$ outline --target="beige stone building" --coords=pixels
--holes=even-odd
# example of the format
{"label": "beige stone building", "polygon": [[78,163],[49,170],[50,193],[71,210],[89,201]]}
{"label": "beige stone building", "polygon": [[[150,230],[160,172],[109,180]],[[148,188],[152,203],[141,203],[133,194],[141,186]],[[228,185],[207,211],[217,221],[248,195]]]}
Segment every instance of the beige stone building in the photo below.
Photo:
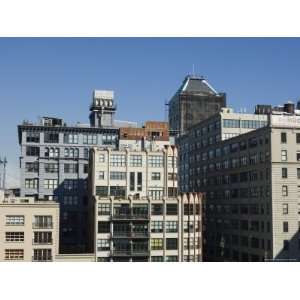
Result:
{"label": "beige stone building", "polygon": [[19,197],[13,198],[4,198],[3,191],[0,191],[0,261],[25,261],[29,262],[34,261],[55,261],[55,257],[58,253],[59,237],[59,204],[51,201],[36,201],[32,198]]}
{"label": "beige stone building", "polygon": [[[266,124],[256,124],[258,128],[215,143],[203,143],[204,140],[208,140],[217,132],[208,128],[215,128],[214,117],[199,124],[190,132],[188,137],[183,137],[179,152],[181,173],[180,188],[195,192],[203,192],[205,196],[205,204],[204,259],[210,261],[258,261],[281,260],[296,261],[300,260],[300,126],[300,116],[283,113],[279,115],[269,115]],[[226,117],[220,126],[229,125],[239,127],[245,119],[241,116],[238,122],[236,117],[230,119]],[[249,124],[264,121],[258,119],[267,116],[253,116]]]}
{"label": "beige stone building", "polygon": [[202,257],[201,248],[202,241],[201,230],[201,195],[178,195],[177,184],[177,149],[169,143],[168,124],[163,122],[147,122],[143,128],[125,128],[121,130],[118,150],[99,148],[93,148],[90,153],[90,164],[89,171],[90,185],[89,189],[94,217],[91,222],[91,231],[95,234],[89,238],[93,243],[97,261],[201,261]]}

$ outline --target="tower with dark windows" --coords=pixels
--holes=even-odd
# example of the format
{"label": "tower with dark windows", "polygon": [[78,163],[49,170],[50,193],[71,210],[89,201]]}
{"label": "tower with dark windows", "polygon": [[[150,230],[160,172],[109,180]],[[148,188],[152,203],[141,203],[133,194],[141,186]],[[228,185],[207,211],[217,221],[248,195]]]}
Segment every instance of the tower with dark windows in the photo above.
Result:
{"label": "tower with dark windows", "polygon": [[169,120],[170,130],[182,134],[186,132],[189,128],[212,115],[220,111],[222,107],[226,107],[226,94],[217,92],[208,82],[207,80],[202,77],[188,75],[185,78],[181,86],[169,102],[168,104],[169,108]]}

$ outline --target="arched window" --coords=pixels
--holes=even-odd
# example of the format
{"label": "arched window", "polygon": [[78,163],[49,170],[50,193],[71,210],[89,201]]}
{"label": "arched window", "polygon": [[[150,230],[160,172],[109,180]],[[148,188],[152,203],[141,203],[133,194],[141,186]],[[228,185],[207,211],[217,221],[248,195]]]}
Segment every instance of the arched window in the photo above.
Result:
{"label": "arched window", "polygon": [[49,149],[47,146],[45,149],[45,157],[49,157]]}

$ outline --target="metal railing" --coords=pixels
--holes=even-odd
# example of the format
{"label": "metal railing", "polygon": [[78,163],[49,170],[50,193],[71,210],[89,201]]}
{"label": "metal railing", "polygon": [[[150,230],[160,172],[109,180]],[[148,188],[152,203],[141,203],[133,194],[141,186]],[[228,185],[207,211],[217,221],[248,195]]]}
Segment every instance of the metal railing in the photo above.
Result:
{"label": "metal railing", "polygon": [[133,214],[129,213],[127,214],[114,214],[112,217],[112,219],[119,220],[142,220],[140,219],[144,220],[148,220],[149,219],[149,215],[147,214]]}
{"label": "metal railing", "polygon": [[51,256],[44,257],[42,256],[33,256],[32,259],[33,262],[49,262],[53,261],[53,257]]}
{"label": "metal railing", "polygon": [[50,223],[44,223],[46,224],[40,223],[34,223],[32,224],[32,228],[37,229],[51,229],[53,228],[53,224],[52,222]]}
{"label": "metal railing", "polygon": [[148,238],[149,236],[149,232],[142,232],[128,231],[124,232],[120,231],[114,231],[113,234],[113,238],[117,238],[121,237],[128,238]]}
{"label": "metal railing", "polygon": [[43,245],[47,244],[48,245],[52,245],[53,243],[53,239],[51,238],[52,239],[44,240],[39,240],[33,239],[32,242],[33,245]]}

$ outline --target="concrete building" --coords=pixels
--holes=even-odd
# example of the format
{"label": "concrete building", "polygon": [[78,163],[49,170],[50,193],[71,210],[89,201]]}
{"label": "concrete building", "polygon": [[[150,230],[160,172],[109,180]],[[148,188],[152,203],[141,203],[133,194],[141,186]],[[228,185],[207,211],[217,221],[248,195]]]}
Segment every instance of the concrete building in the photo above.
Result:
{"label": "concrete building", "polygon": [[198,191],[198,187],[192,179],[198,176],[197,167],[195,171],[195,166],[200,163],[207,161],[212,154],[201,153],[202,149],[206,149],[223,141],[240,135],[265,126],[267,125],[267,115],[260,115],[240,113],[235,113],[232,108],[222,108],[220,112],[193,126],[192,126],[187,134],[181,136],[176,142],[179,148],[179,187],[181,192]]}
{"label": "concrete building", "polygon": [[17,197],[15,198],[4,198],[3,190],[0,190],[0,261],[48,261],[54,261],[59,249],[59,204],[52,201],[36,201],[32,198]]}
{"label": "concrete building", "polygon": [[226,107],[226,97],[225,93],[219,93],[202,77],[192,76],[188,75],[184,80],[181,86],[169,102],[169,119],[170,129],[180,134],[184,133],[192,126],[212,115],[220,111],[221,107]]}
{"label": "concrete building", "polygon": [[[205,193],[206,203],[205,209],[204,256],[207,261],[254,261],[287,260],[295,261],[300,259],[300,237],[299,232],[300,216],[300,170],[299,166],[300,156],[300,117],[292,114],[270,114],[264,127],[255,129],[231,138],[214,143],[203,145],[202,141],[209,137],[202,128],[208,128],[206,123],[202,122],[193,130],[189,134],[191,139],[182,144],[179,152],[180,164],[188,163],[189,171],[185,170],[185,174],[188,178],[182,187],[192,191],[197,191]],[[183,159],[189,157],[188,161]]]}
{"label": "concrete building", "polygon": [[91,124],[78,124],[74,126],[67,126],[62,119],[43,117],[38,124],[26,122],[18,126],[19,143],[21,147],[20,163],[21,173],[21,197],[32,197],[51,201],[55,200],[61,204],[60,233],[60,239],[62,243],[60,249],[64,253],[80,253],[89,251],[86,244],[88,211],[87,181],[89,148],[96,146],[103,146],[115,148],[118,142],[118,129],[114,125],[113,117],[116,109],[112,91],[95,91],[90,109],[90,118]]}
{"label": "concrete building", "polygon": [[157,122],[147,122],[143,128],[135,129],[120,129],[119,150],[100,148],[95,148],[91,150],[89,171],[91,201],[95,217],[91,222],[91,232],[95,233],[92,238],[97,260],[98,261],[201,261],[201,204],[202,198],[198,195],[192,195],[178,196],[177,189],[177,150],[175,146],[169,145],[169,139],[167,123]]}

